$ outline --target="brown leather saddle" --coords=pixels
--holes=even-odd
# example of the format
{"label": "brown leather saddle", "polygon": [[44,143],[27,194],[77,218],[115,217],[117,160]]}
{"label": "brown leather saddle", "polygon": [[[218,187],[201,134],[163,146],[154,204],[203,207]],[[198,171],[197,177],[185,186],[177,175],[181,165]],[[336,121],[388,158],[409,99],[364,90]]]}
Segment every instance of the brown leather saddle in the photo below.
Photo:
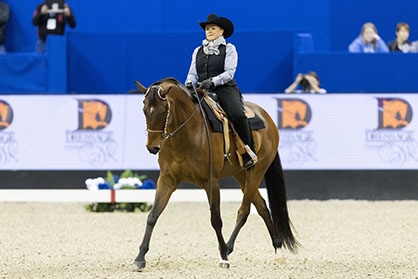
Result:
{"label": "brown leather saddle", "polygon": [[[203,106],[208,117],[211,123],[214,132],[222,132],[224,139],[224,158],[229,161],[230,153],[230,132],[232,129],[232,134],[234,138],[237,148],[237,153],[240,164],[243,165],[242,154],[247,153],[245,146],[235,130],[232,124],[229,120],[225,112],[217,101],[216,101],[207,94],[204,94],[204,102]],[[252,131],[261,129],[265,127],[263,121],[257,116],[253,110],[244,104],[243,103],[243,108],[246,115],[249,121],[250,127]],[[257,146],[256,138],[253,134],[254,141],[254,145]],[[221,124],[221,128],[220,130],[219,124]]]}

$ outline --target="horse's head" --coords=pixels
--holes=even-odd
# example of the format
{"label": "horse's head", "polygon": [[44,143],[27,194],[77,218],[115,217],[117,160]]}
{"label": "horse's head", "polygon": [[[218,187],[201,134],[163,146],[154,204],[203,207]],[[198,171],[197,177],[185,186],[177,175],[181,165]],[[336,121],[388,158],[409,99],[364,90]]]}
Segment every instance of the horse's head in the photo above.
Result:
{"label": "horse's head", "polygon": [[146,88],[137,81],[135,81],[139,91],[145,94],[143,110],[146,119],[147,129],[148,134],[146,147],[150,153],[154,154],[158,153],[161,148],[163,139],[166,135],[167,131],[167,127],[169,119],[169,107],[170,105],[166,95],[169,92],[170,88],[164,88],[161,84],[153,85],[148,88]]}

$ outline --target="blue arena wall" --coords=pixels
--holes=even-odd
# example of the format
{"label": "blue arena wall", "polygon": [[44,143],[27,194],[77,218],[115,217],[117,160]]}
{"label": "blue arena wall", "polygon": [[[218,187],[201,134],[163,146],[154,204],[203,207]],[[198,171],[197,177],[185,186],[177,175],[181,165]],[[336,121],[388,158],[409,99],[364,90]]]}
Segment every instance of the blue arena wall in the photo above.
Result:
{"label": "blue arena wall", "polygon": [[329,23],[330,51],[347,51],[348,46],[355,37],[359,35],[362,25],[366,22],[373,22],[376,26],[379,34],[384,41],[388,42],[396,38],[396,24],[400,22],[406,22],[411,26],[410,35],[411,41],[418,40],[418,17],[415,15],[418,8],[418,1],[413,0],[399,1],[360,0],[340,1],[342,0],[329,0]]}
{"label": "blue arena wall", "polygon": [[[99,32],[91,33],[69,32],[68,79],[70,92],[85,93],[99,93],[126,92],[136,88],[133,81],[138,80],[147,86],[162,78],[172,76],[183,82],[186,78],[190,65],[193,50],[201,43],[201,33],[193,32],[172,33],[164,32],[132,33],[128,32],[108,33]],[[293,33],[285,32],[237,32],[230,41],[239,49],[238,67],[235,78],[243,92],[276,92],[280,88],[285,88],[292,77],[293,50],[291,45],[279,43],[284,39],[290,42],[294,37]],[[107,44],[110,36],[118,44]],[[277,45],[277,48],[265,48],[264,45]],[[253,45],[254,40],[260,44]],[[247,45],[252,45],[251,49]]]}
{"label": "blue arena wall", "polygon": [[[239,54],[239,65],[236,76],[240,89],[246,93],[260,93],[282,92],[292,81],[298,72],[313,70],[318,72],[323,86],[331,92],[418,92],[412,77],[418,73],[414,66],[415,55],[405,56],[390,54],[375,57],[355,56],[351,64],[351,56],[345,53],[347,46],[358,34],[363,23],[370,20],[377,25],[380,34],[386,42],[395,38],[396,22],[405,21],[411,25],[411,40],[418,39],[418,19],[415,15],[418,5],[418,1],[410,0],[399,2],[370,0],[366,1],[310,0],[269,0],[262,3],[248,0],[212,1],[210,9],[205,1],[171,1],[159,0],[150,2],[126,0],[121,3],[107,0],[99,1],[82,1],[68,0],[76,16],[77,26],[74,30],[68,28],[68,37],[62,42],[56,40],[48,45],[60,44],[64,46],[63,50],[43,55],[34,55],[33,51],[36,41],[36,27],[32,25],[32,15],[39,1],[29,0],[4,0],[12,7],[8,26],[6,48],[11,53],[0,59],[0,93],[124,93],[134,88],[131,81],[138,79],[146,85],[165,76],[172,76],[184,81],[188,69],[193,48],[199,44],[204,35],[198,24],[211,12],[226,16],[234,22],[237,31],[229,41],[236,44]],[[311,34],[311,50],[302,54],[296,50],[293,35],[300,33]],[[395,73],[392,67],[402,70]],[[18,60],[21,64],[12,66]]]}
{"label": "blue arena wall", "polygon": [[[87,0],[83,1],[67,0],[75,15],[77,23],[76,30],[84,32],[191,32],[201,31],[198,21],[204,21],[209,14],[213,13],[230,18],[234,22],[236,31],[304,31],[312,33],[318,38],[318,49],[328,49],[329,41],[328,33],[323,31],[328,29],[329,20],[328,7],[328,0],[316,0],[314,6],[310,0],[297,0],[293,1],[281,0],[268,0],[261,3],[250,0],[236,0],[230,1],[214,0],[210,2],[210,9],[207,1],[194,1],[190,0],[176,1],[157,0],[153,1],[146,1],[126,0],[119,2],[107,0],[97,1]],[[33,51],[36,40],[36,27],[32,25],[32,14],[41,0],[3,0],[11,6],[11,15],[7,35],[7,48],[14,52],[26,52]],[[107,42],[112,43],[112,39]]]}
{"label": "blue arena wall", "polygon": [[294,73],[303,72],[307,72],[313,70],[319,75],[321,82],[321,86],[325,87],[329,92],[338,93],[394,93],[398,92],[409,93],[413,93],[418,92],[418,84],[417,80],[418,72],[418,54],[391,53],[387,54],[352,54],[345,52],[325,52],[323,53],[313,52],[311,53],[296,53],[295,58]]}

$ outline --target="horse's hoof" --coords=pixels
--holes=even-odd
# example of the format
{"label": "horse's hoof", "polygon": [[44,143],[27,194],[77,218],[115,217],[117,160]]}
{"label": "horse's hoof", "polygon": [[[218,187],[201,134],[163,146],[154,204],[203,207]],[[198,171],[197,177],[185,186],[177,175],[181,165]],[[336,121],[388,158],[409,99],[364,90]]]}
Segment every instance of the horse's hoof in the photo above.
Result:
{"label": "horse's hoof", "polygon": [[137,271],[143,271],[144,267],[145,269],[146,263],[145,261],[134,261],[134,267],[136,270]]}
{"label": "horse's hoof", "polygon": [[220,260],[219,265],[219,267],[224,268],[228,268],[226,269],[230,268],[230,264],[229,261],[225,260]]}

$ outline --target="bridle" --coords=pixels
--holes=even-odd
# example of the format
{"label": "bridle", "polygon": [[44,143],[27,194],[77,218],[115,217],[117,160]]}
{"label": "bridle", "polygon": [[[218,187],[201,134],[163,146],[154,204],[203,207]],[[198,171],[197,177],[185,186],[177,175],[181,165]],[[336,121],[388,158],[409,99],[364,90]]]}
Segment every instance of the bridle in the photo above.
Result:
{"label": "bridle", "polygon": [[[151,86],[146,92],[145,97],[146,97],[152,88],[157,89],[157,94],[160,99],[167,102],[167,113],[165,121],[163,130],[156,130],[148,129],[147,127],[147,132],[150,133],[161,133],[163,138],[164,139],[168,139],[172,137],[183,127],[189,122],[197,110],[197,106],[188,118],[172,132],[170,134],[168,131],[168,125],[170,114],[170,102],[168,102],[167,97],[162,97],[161,93],[164,89],[160,86]],[[199,102],[200,104],[200,99]]]}

